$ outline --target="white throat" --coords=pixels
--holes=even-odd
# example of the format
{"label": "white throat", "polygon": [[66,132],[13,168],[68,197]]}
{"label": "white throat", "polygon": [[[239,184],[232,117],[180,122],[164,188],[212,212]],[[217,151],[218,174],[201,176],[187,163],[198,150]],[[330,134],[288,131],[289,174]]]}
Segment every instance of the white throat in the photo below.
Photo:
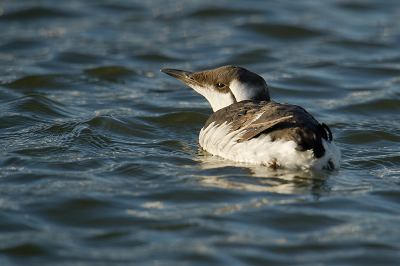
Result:
{"label": "white throat", "polygon": [[211,106],[214,112],[218,111],[218,110],[230,105],[236,102],[234,96],[230,93],[222,93],[218,91],[211,87],[204,87],[196,85],[188,84],[189,86],[197,92],[202,95],[207,99]]}

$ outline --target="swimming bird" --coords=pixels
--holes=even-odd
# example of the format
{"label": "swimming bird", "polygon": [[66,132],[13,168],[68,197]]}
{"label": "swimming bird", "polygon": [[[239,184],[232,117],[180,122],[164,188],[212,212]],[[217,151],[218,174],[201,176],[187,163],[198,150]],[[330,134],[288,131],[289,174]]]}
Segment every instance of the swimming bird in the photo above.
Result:
{"label": "swimming bird", "polygon": [[214,112],[207,120],[199,135],[199,142],[203,149],[211,153],[233,161],[263,165],[275,168],[298,168],[305,169],[310,168],[334,170],[340,168],[340,151],[333,141],[332,133],[328,126],[320,123],[302,107],[286,103],[278,103],[271,100],[267,83],[262,77],[244,68],[236,66],[226,66],[218,68],[195,73],[176,69],[162,69],[161,71],[185,83],[208,100]]}

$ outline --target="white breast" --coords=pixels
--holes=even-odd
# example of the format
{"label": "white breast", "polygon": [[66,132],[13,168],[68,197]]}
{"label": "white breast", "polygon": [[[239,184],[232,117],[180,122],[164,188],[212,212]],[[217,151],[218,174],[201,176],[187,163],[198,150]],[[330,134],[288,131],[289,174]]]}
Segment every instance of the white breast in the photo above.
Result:
{"label": "white breast", "polygon": [[234,161],[255,164],[259,164],[268,166],[275,164],[280,167],[289,168],[302,168],[325,169],[330,159],[337,170],[340,166],[340,151],[334,143],[323,140],[323,144],[326,151],[324,156],[320,158],[315,158],[312,150],[301,152],[295,149],[297,145],[294,141],[278,140],[272,142],[270,136],[265,135],[242,142],[238,143],[237,140],[243,135],[245,128],[230,132],[231,126],[225,122],[223,125],[217,125],[213,122],[207,128],[200,130],[199,141],[200,145],[207,151],[211,153]]}

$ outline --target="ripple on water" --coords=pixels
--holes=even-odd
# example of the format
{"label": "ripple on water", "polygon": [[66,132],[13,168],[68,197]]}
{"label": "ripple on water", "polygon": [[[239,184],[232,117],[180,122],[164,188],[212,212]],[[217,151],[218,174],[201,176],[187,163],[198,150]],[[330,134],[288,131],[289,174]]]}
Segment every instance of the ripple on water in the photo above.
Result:
{"label": "ripple on water", "polygon": [[262,64],[263,66],[268,65],[272,65],[276,63],[277,59],[269,54],[270,50],[263,48],[259,48],[261,49],[253,49],[249,51],[242,52],[238,52],[237,54],[232,55],[230,59],[226,61],[226,65],[238,65],[240,66],[250,64]]}
{"label": "ripple on water", "polygon": [[69,77],[66,75],[56,75],[50,74],[48,75],[34,75],[21,78],[7,84],[3,84],[2,86],[16,90],[26,92],[34,91],[35,89],[39,90],[48,89],[54,89],[67,88],[72,85],[66,83],[64,79]]}
{"label": "ripple on water", "polygon": [[69,108],[65,105],[56,101],[50,99],[43,95],[35,93],[28,94],[29,95],[12,100],[7,102],[7,106],[2,111],[15,114],[29,114],[35,117],[59,118],[63,118],[68,117],[75,112]]}
{"label": "ripple on water", "polygon": [[170,127],[173,127],[180,128],[184,125],[196,124],[196,126],[205,122],[207,118],[207,116],[199,114],[199,113],[188,111],[184,111],[180,112],[177,112],[166,114],[160,116],[154,117],[149,117],[145,119],[152,122],[160,126],[162,125]]}
{"label": "ripple on water", "polygon": [[24,258],[28,258],[32,256],[50,256],[51,254],[50,250],[44,247],[47,245],[45,245],[44,245],[24,243],[24,244],[17,245],[3,249],[2,252],[10,256],[20,257],[20,259]]}
{"label": "ripple on water", "polygon": [[103,59],[101,56],[97,55],[85,54],[77,52],[61,52],[63,53],[58,53],[54,60],[55,60],[62,63],[79,64],[97,64],[101,63]]}
{"label": "ripple on water", "polygon": [[85,70],[84,72],[90,75],[96,76],[100,79],[105,80],[111,82],[120,82],[125,83],[126,78],[130,78],[133,76],[138,75],[136,71],[119,66],[105,66],[107,67],[102,67],[98,68],[90,69]]}
{"label": "ripple on water", "polygon": [[388,92],[389,95],[384,95],[384,96],[374,93],[367,92],[363,94],[367,97],[360,97],[361,102],[354,102],[348,105],[345,105],[339,108],[336,108],[337,111],[345,112],[353,115],[356,114],[361,114],[367,116],[371,116],[373,115],[377,117],[388,118],[392,115],[398,114],[400,110],[400,95]]}
{"label": "ripple on water", "polygon": [[242,16],[249,16],[258,14],[262,13],[264,14],[268,13],[264,11],[262,12],[257,10],[245,9],[235,9],[227,7],[223,8],[213,7],[206,7],[206,8],[199,10],[195,10],[186,16],[191,18],[196,17],[203,19],[206,18],[211,18],[220,19],[224,17],[234,17],[236,18]]}
{"label": "ripple on water", "polygon": [[145,12],[147,10],[144,6],[139,3],[127,2],[115,3],[117,2],[109,2],[111,3],[103,2],[105,3],[100,3],[96,5],[98,8],[102,8],[103,9],[107,12],[117,12],[115,13],[119,15],[122,13],[120,12],[126,13],[130,13],[134,12],[140,14],[141,12]]}
{"label": "ripple on water", "polygon": [[9,13],[5,13],[0,16],[0,21],[28,20],[49,19],[69,18],[73,18],[77,16],[78,15],[74,12],[69,12],[66,10],[59,10],[55,8],[43,7],[33,7],[28,9],[15,11]]}
{"label": "ripple on water", "polygon": [[354,1],[350,2],[340,1],[336,3],[335,4],[335,5],[341,8],[353,11],[361,12],[366,11],[371,11],[377,8],[378,6],[374,4],[373,3],[372,1],[371,3],[365,2],[356,2]]}
{"label": "ripple on water", "polygon": [[314,30],[299,26],[281,24],[261,23],[247,23],[239,27],[265,36],[283,40],[291,39],[292,40],[299,40],[309,38],[324,36],[322,32]]}
{"label": "ripple on water", "polygon": [[11,41],[0,45],[0,53],[3,52],[11,52],[15,53],[18,51],[24,51],[24,52],[47,47],[49,45],[48,43],[36,40],[28,39],[19,39],[17,40]]}
{"label": "ripple on water", "polygon": [[134,59],[146,62],[153,63],[157,63],[158,66],[160,62],[168,63],[173,62],[175,62],[184,61],[176,57],[173,57],[162,54],[159,52],[153,52],[155,53],[142,54],[133,56],[134,58]]}

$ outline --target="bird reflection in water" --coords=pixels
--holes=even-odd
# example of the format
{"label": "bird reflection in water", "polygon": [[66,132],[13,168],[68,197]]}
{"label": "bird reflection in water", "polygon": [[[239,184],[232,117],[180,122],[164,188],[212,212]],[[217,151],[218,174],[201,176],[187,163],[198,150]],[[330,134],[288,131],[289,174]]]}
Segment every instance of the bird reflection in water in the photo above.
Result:
{"label": "bird reflection in water", "polygon": [[302,170],[288,169],[272,169],[264,166],[233,162],[224,159],[210,154],[205,151],[201,150],[198,157],[200,167],[205,170],[207,174],[201,176],[201,180],[204,186],[211,187],[215,187],[227,189],[234,189],[261,192],[269,192],[283,194],[290,194],[307,195],[311,192],[315,199],[329,195],[332,189],[328,182],[331,175],[336,173],[323,170],[309,169]]}

